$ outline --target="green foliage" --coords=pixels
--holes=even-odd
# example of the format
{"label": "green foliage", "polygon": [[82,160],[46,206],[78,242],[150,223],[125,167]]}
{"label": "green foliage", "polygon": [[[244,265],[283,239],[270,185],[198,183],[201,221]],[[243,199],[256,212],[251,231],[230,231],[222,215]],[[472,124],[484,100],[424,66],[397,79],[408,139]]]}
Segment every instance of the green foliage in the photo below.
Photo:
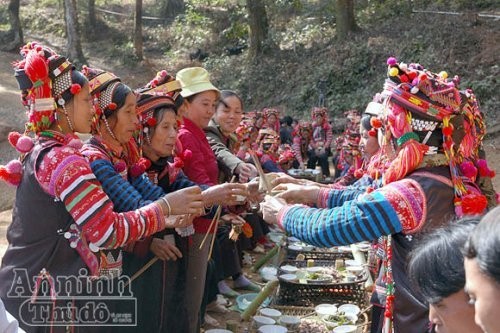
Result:
{"label": "green foliage", "polygon": [[[154,64],[155,69],[169,67],[174,72],[179,68],[191,65],[202,65],[208,69],[215,84],[220,87],[234,89],[240,92],[245,102],[246,109],[257,109],[267,106],[277,106],[293,116],[309,118],[310,108],[318,103],[318,81],[326,80],[326,103],[333,116],[341,116],[345,110],[356,108],[362,111],[374,94],[381,91],[386,73],[385,62],[388,56],[395,56],[402,61],[421,63],[435,73],[445,69],[451,75],[463,76],[462,87],[473,87],[486,113],[495,114],[498,103],[499,54],[494,32],[498,33],[498,24],[491,20],[474,20],[465,15],[461,16],[410,13],[409,3],[418,10],[473,12],[498,9],[495,0],[468,1],[464,0],[355,0],[356,20],[362,31],[340,42],[335,39],[335,0],[266,0],[270,39],[279,46],[250,64],[245,51],[240,55],[228,56],[224,51],[226,47],[248,44],[249,35],[246,0],[186,0],[186,11],[172,22],[144,21],[144,43],[145,55]],[[99,13],[97,14],[107,26],[102,39],[89,45],[89,52],[130,69],[137,67],[132,41],[133,29],[132,14],[128,17]],[[29,6],[21,6],[21,15],[27,31],[34,31],[37,35],[64,36],[62,0],[42,0],[38,2],[28,0]],[[96,6],[123,13],[134,13],[134,1],[96,0]],[[161,3],[154,0],[144,0],[144,14],[157,17]],[[199,47],[210,55],[201,63],[188,61],[188,53]],[[79,2],[80,22],[84,22],[86,3]],[[8,23],[8,16],[0,10],[0,24]],[[485,33],[491,36],[491,41],[485,41]]]}

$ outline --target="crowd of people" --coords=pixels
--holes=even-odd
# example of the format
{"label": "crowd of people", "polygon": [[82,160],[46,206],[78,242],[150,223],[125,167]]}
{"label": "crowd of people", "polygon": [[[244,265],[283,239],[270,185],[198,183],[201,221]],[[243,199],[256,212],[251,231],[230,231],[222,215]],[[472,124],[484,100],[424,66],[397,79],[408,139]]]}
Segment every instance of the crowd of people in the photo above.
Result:
{"label": "crowd of people", "polygon": [[[245,113],[242,98],[235,91],[216,88],[204,67],[187,67],[172,75],[163,70],[143,86],[133,89],[115,74],[95,68],[75,69],[69,60],[44,45],[31,42],[21,49],[22,59],[13,64],[28,119],[23,133],[9,133],[9,142],[20,152],[20,158],[0,167],[0,178],[17,187],[12,221],[7,233],[9,245],[0,267],[0,297],[6,311],[0,312],[0,331],[15,332],[18,324],[26,332],[64,331],[199,332],[203,324],[219,325],[210,312],[226,312],[225,297],[237,297],[240,290],[259,292],[260,286],[246,276],[242,267],[245,252],[263,252],[272,246],[266,235],[272,226],[315,246],[329,247],[371,240],[376,254],[377,285],[372,294],[372,332],[500,332],[500,316],[496,316],[500,291],[500,221],[498,217],[497,198],[491,180],[495,173],[489,168],[481,146],[487,130],[473,90],[459,90],[459,78],[448,79],[446,73],[434,73],[420,65],[388,60],[388,75],[382,91],[374,97],[362,114],[355,110],[345,111],[345,131],[335,139],[327,107],[313,107],[309,119],[295,120],[274,107]],[[319,166],[321,176],[313,180],[287,175],[291,169],[314,170]],[[276,173],[270,190],[258,185],[264,173]],[[83,143],[76,133],[91,133],[90,139]]]}

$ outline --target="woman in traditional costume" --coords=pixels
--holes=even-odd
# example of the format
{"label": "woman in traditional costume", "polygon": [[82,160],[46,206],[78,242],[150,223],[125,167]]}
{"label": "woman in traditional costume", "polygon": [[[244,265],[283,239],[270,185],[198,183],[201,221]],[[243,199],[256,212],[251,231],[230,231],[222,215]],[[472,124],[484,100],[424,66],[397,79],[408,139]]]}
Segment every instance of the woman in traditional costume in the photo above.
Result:
{"label": "woman in traditional costume", "polygon": [[486,172],[487,164],[477,156],[486,130],[475,97],[471,90],[458,91],[458,78],[447,80],[445,73],[435,74],[416,64],[406,65],[391,57],[388,61],[388,79],[383,93],[386,99],[382,120],[386,123],[383,128],[385,141],[394,143],[397,154],[383,174],[383,187],[375,190],[371,188],[349,188],[342,190],[331,190],[314,187],[291,189],[277,196],[295,202],[314,203],[320,208],[311,208],[300,205],[283,205],[275,200],[269,200],[263,204],[264,218],[270,222],[275,222],[290,234],[308,243],[325,247],[350,244],[362,241],[372,241],[383,235],[390,235],[385,246],[386,259],[377,282],[377,288],[372,297],[374,307],[372,332],[389,332],[422,333],[429,328],[428,309],[422,296],[410,286],[406,265],[408,252],[412,249],[414,238],[420,237],[457,216],[483,213],[487,206],[487,200],[475,184],[479,175],[490,174]]}
{"label": "woman in traditional costume", "polygon": [[[22,328],[30,332],[49,330],[65,332],[69,327],[86,332],[99,329],[100,325],[117,323],[110,317],[96,319],[96,313],[91,313],[89,317],[83,319],[81,310],[100,300],[94,288],[96,284],[106,284],[107,279],[98,279],[101,269],[100,250],[121,248],[131,242],[166,228],[165,216],[182,212],[198,214],[204,209],[200,189],[187,193],[190,203],[186,208],[170,208],[164,196],[139,209],[122,213],[114,213],[114,205],[102,189],[87,161],[80,153],[82,143],[74,132],[86,133],[90,132],[94,112],[91,106],[88,82],[82,74],[74,69],[71,63],[48,48],[36,43],[29,43],[20,51],[25,59],[15,64],[16,73],[29,119],[26,125],[26,135],[11,133],[8,140],[23,154],[21,160],[12,161],[0,169],[1,178],[17,186],[12,222],[7,233],[9,246],[3,258],[0,270],[0,295],[8,311],[18,318]],[[27,133],[34,133],[35,139],[28,137]],[[100,303],[105,309],[106,301]],[[119,288],[108,284],[110,288]]]}

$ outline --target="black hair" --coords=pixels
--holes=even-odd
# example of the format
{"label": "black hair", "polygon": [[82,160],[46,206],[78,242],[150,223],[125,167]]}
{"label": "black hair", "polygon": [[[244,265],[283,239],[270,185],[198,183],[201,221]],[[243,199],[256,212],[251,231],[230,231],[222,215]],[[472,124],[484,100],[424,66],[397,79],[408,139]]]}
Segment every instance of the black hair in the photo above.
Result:
{"label": "black hair", "polygon": [[367,131],[371,130],[372,129],[371,120],[372,116],[368,114],[367,114],[362,117],[360,122],[363,128]]}
{"label": "black hair", "polygon": [[467,217],[457,221],[453,221],[449,224],[433,231],[420,241],[411,253],[408,268],[408,274],[412,283],[416,288],[430,304],[434,304],[451,295],[463,289],[465,285],[465,274],[462,254],[460,250],[466,242],[468,237],[479,221],[479,217]]}
{"label": "black hair", "polygon": [[291,126],[293,121],[293,118],[292,117],[287,115],[288,116],[284,116],[282,119],[283,123],[284,123],[289,126]]}
{"label": "black hair", "polygon": [[500,284],[500,206],[492,210],[481,219],[481,222],[467,240],[463,250],[463,255],[469,259],[475,259],[479,267],[480,271],[495,281]]}
{"label": "black hair", "polygon": [[224,101],[225,98],[232,97],[236,97],[239,101],[241,105],[242,109],[243,107],[243,101],[241,97],[234,91],[230,90],[221,90],[220,93],[220,98],[218,104],[218,106],[222,104],[226,107],[227,107],[227,105]]}

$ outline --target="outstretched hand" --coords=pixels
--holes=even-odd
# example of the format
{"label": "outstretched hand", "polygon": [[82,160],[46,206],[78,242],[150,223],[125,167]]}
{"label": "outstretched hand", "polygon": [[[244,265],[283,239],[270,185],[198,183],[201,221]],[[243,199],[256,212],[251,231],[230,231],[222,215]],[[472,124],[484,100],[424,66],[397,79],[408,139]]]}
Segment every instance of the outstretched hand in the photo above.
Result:
{"label": "outstretched hand", "polygon": [[287,203],[283,200],[266,194],[264,201],[260,203],[260,208],[263,215],[263,220],[269,224],[276,224],[278,221],[277,217],[279,212]]}
{"label": "outstretched hand", "polygon": [[318,196],[320,187],[312,185],[301,185],[293,184],[287,183],[289,184],[282,184],[275,187],[272,191],[281,192],[275,196],[287,202],[287,203],[292,204],[296,203],[303,204],[312,203],[316,203]]}
{"label": "outstretched hand", "polygon": [[202,195],[201,188],[197,186],[194,186],[182,189],[169,193],[164,197],[168,200],[170,207],[170,215],[183,215],[190,214],[198,216],[204,214],[204,204]]}
{"label": "outstretched hand", "polygon": [[215,185],[203,191],[203,199],[205,206],[209,207],[215,204],[223,205],[227,206],[240,205],[244,203],[249,194],[247,188],[246,184],[228,183],[223,184]]}

